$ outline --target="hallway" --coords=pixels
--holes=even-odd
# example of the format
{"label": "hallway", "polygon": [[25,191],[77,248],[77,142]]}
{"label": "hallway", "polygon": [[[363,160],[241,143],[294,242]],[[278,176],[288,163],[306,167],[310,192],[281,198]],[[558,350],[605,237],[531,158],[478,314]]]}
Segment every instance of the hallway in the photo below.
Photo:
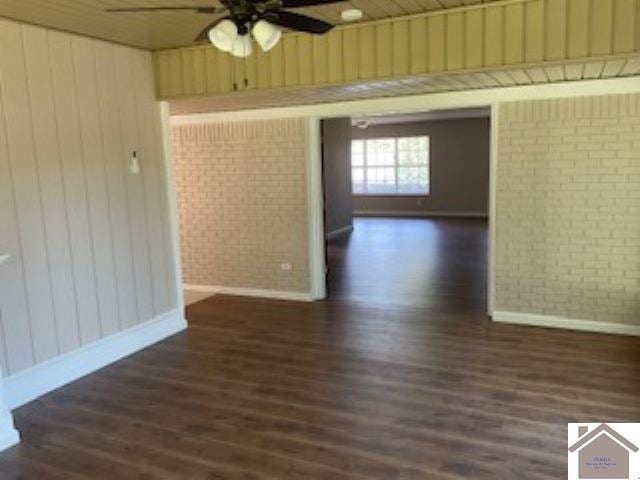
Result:
{"label": "hallway", "polygon": [[341,300],[435,309],[439,311],[478,314],[486,313],[487,291],[487,222],[483,219],[457,219],[355,218],[353,232],[330,240],[327,245],[329,266],[328,293],[330,300]]}

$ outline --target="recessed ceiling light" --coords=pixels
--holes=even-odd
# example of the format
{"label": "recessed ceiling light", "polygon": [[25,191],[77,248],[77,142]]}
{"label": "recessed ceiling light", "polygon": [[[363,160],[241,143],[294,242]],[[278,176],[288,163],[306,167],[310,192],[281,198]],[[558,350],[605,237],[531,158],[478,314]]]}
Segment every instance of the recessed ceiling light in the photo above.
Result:
{"label": "recessed ceiling light", "polygon": [[363,18],[363,14],[362,10],[354,8],[350,9],[346,9],[341,12],[341,17],[343,21],[348,22],[352,22],[360,20]]}

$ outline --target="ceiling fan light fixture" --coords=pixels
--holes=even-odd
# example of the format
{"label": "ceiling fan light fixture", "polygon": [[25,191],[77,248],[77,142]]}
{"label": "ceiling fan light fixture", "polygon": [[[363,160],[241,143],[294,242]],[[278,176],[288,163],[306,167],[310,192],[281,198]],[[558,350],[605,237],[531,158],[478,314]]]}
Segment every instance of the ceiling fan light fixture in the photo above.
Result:
{"label": "ceiling fan light fixture", "polygon": [[238,29],[233,21],[226,19],[221,21],[208,32],[209,39],[213,45],[221,51],[228,52],[232,50],[233,46],[239,37],[238,36]]}
{"label": "ceiling fan light fixture", "polygon": [[281,29],[274,25],[264,20],[260,20],[252,27],[252,34],[256,41],[264,52],[268,52],[277,45],[280,40],[282,33]]}
{"label": "ceiling fan light fixture", "polygon": [[233,56],[240,58],[244,58],[250,56],[252,53],[253,49],[251,40],[251,36],[248,34],[244,34],[246,35],[237,36],[232,45],[230,52]]}

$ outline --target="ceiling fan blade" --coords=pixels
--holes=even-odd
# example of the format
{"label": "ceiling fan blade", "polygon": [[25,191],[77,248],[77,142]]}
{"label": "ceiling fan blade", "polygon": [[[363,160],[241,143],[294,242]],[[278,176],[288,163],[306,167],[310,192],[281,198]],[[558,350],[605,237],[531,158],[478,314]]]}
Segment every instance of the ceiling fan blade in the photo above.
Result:
{"label": "ceiling fan blade", "polygon": [[221,20],[220,18],[209,24],[199,33],[195,39],[196,42],[201,42],[208,41],[209,39],[208,34],[211,29],[212,28],[216,26],[222,19]]}
{"label": "ceiling fan blade", "polygon": [[344,2],[346,0],[281,0],[282,8],[292,8],[312,6]]}
{"label": "ceiling fan blade", "polygon": [[265,13],[264,18],[270,23],[283,27],[299,31],[316,34],[324,34],[334,28],[334,25],[312,17],[282,10],[272,10]]}
{"label": "ceiling fan blade", "polygon": [[189,6],[179,7],[139,7],[106,9],[107,12],[117,13],[136,12],[144,12],[167,11],[178,11],[183,10],[188,11],[192,11],[196,13],[211,14],[221,13],[227,10],[225,7],[211,7]]}

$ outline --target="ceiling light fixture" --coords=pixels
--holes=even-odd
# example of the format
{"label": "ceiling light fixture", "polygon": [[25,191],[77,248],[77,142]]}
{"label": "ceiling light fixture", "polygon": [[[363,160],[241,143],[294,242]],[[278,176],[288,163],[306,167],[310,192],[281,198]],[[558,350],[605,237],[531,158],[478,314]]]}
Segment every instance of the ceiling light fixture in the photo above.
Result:
{"label": "ceiling light fixture", "polygon": [[247,57],[251,55],[253,50],[252,46],[251,37],[247,32],[246,34],[237,36],[232,45],[230,53],[234,56],[239,58],[243,58]]}
{"label": "ceiling light fixture", "polygon": [[363,14],[362,10],[354,8],[350,9],[346,9],[341,12],[341,17],[343,21],[348,22],[353,22],[361,20],[363,18]]}
{"label": "ceiling light fixture", "polygon": [[282,34],[281,30],[272,24],[264,20],[260,20],[252,27],[252,34],[257,43],[258,43],[264,52],[267,52],[276,46],[280,39]]}
{"label": "ceiling light fixture", "polygon": [[251,39],[252,35],[265,53],[275,47],[281,39],[282,33],[281,29],[274,25],[264,20],[260,20],[255,23],[252,28],[250,24],[242,25],[236,25],[232,20],[226,19],[220,22],[209,30],[208,37],[212,44],[221,51],[231,53],[234,57],[244,58],[249,56],[253,53],[253,48]]}
{"label": "ceiling light fixture", "polygon": [[230,52],[234,44],[238,37],[238,29],[235,23],[230,20],[226,19],[219,22],[217,25],[210,29],[208,35],[209,39],[214,46],[220,50],[226,52]]}
{"label": "ceiling light fixture", "polygon": [[108,12],[130,12],[149,13],[167,11],[191,11],[197,14],[212,15],[217,18],[203,27],[195,38],[195,42],[204,42],[208,40],[220,50],[242,58],[251,54],[253,49],[251,37],[255,38],[257,42],[265,52],[274,48],[280,40],[283,28],[294,31],[322,35],[333,29],[335,25],[326,21],[293,11],[298,8],[337,3],[345,0],[218,0],[219,6],[136,6],[107,9]]}

